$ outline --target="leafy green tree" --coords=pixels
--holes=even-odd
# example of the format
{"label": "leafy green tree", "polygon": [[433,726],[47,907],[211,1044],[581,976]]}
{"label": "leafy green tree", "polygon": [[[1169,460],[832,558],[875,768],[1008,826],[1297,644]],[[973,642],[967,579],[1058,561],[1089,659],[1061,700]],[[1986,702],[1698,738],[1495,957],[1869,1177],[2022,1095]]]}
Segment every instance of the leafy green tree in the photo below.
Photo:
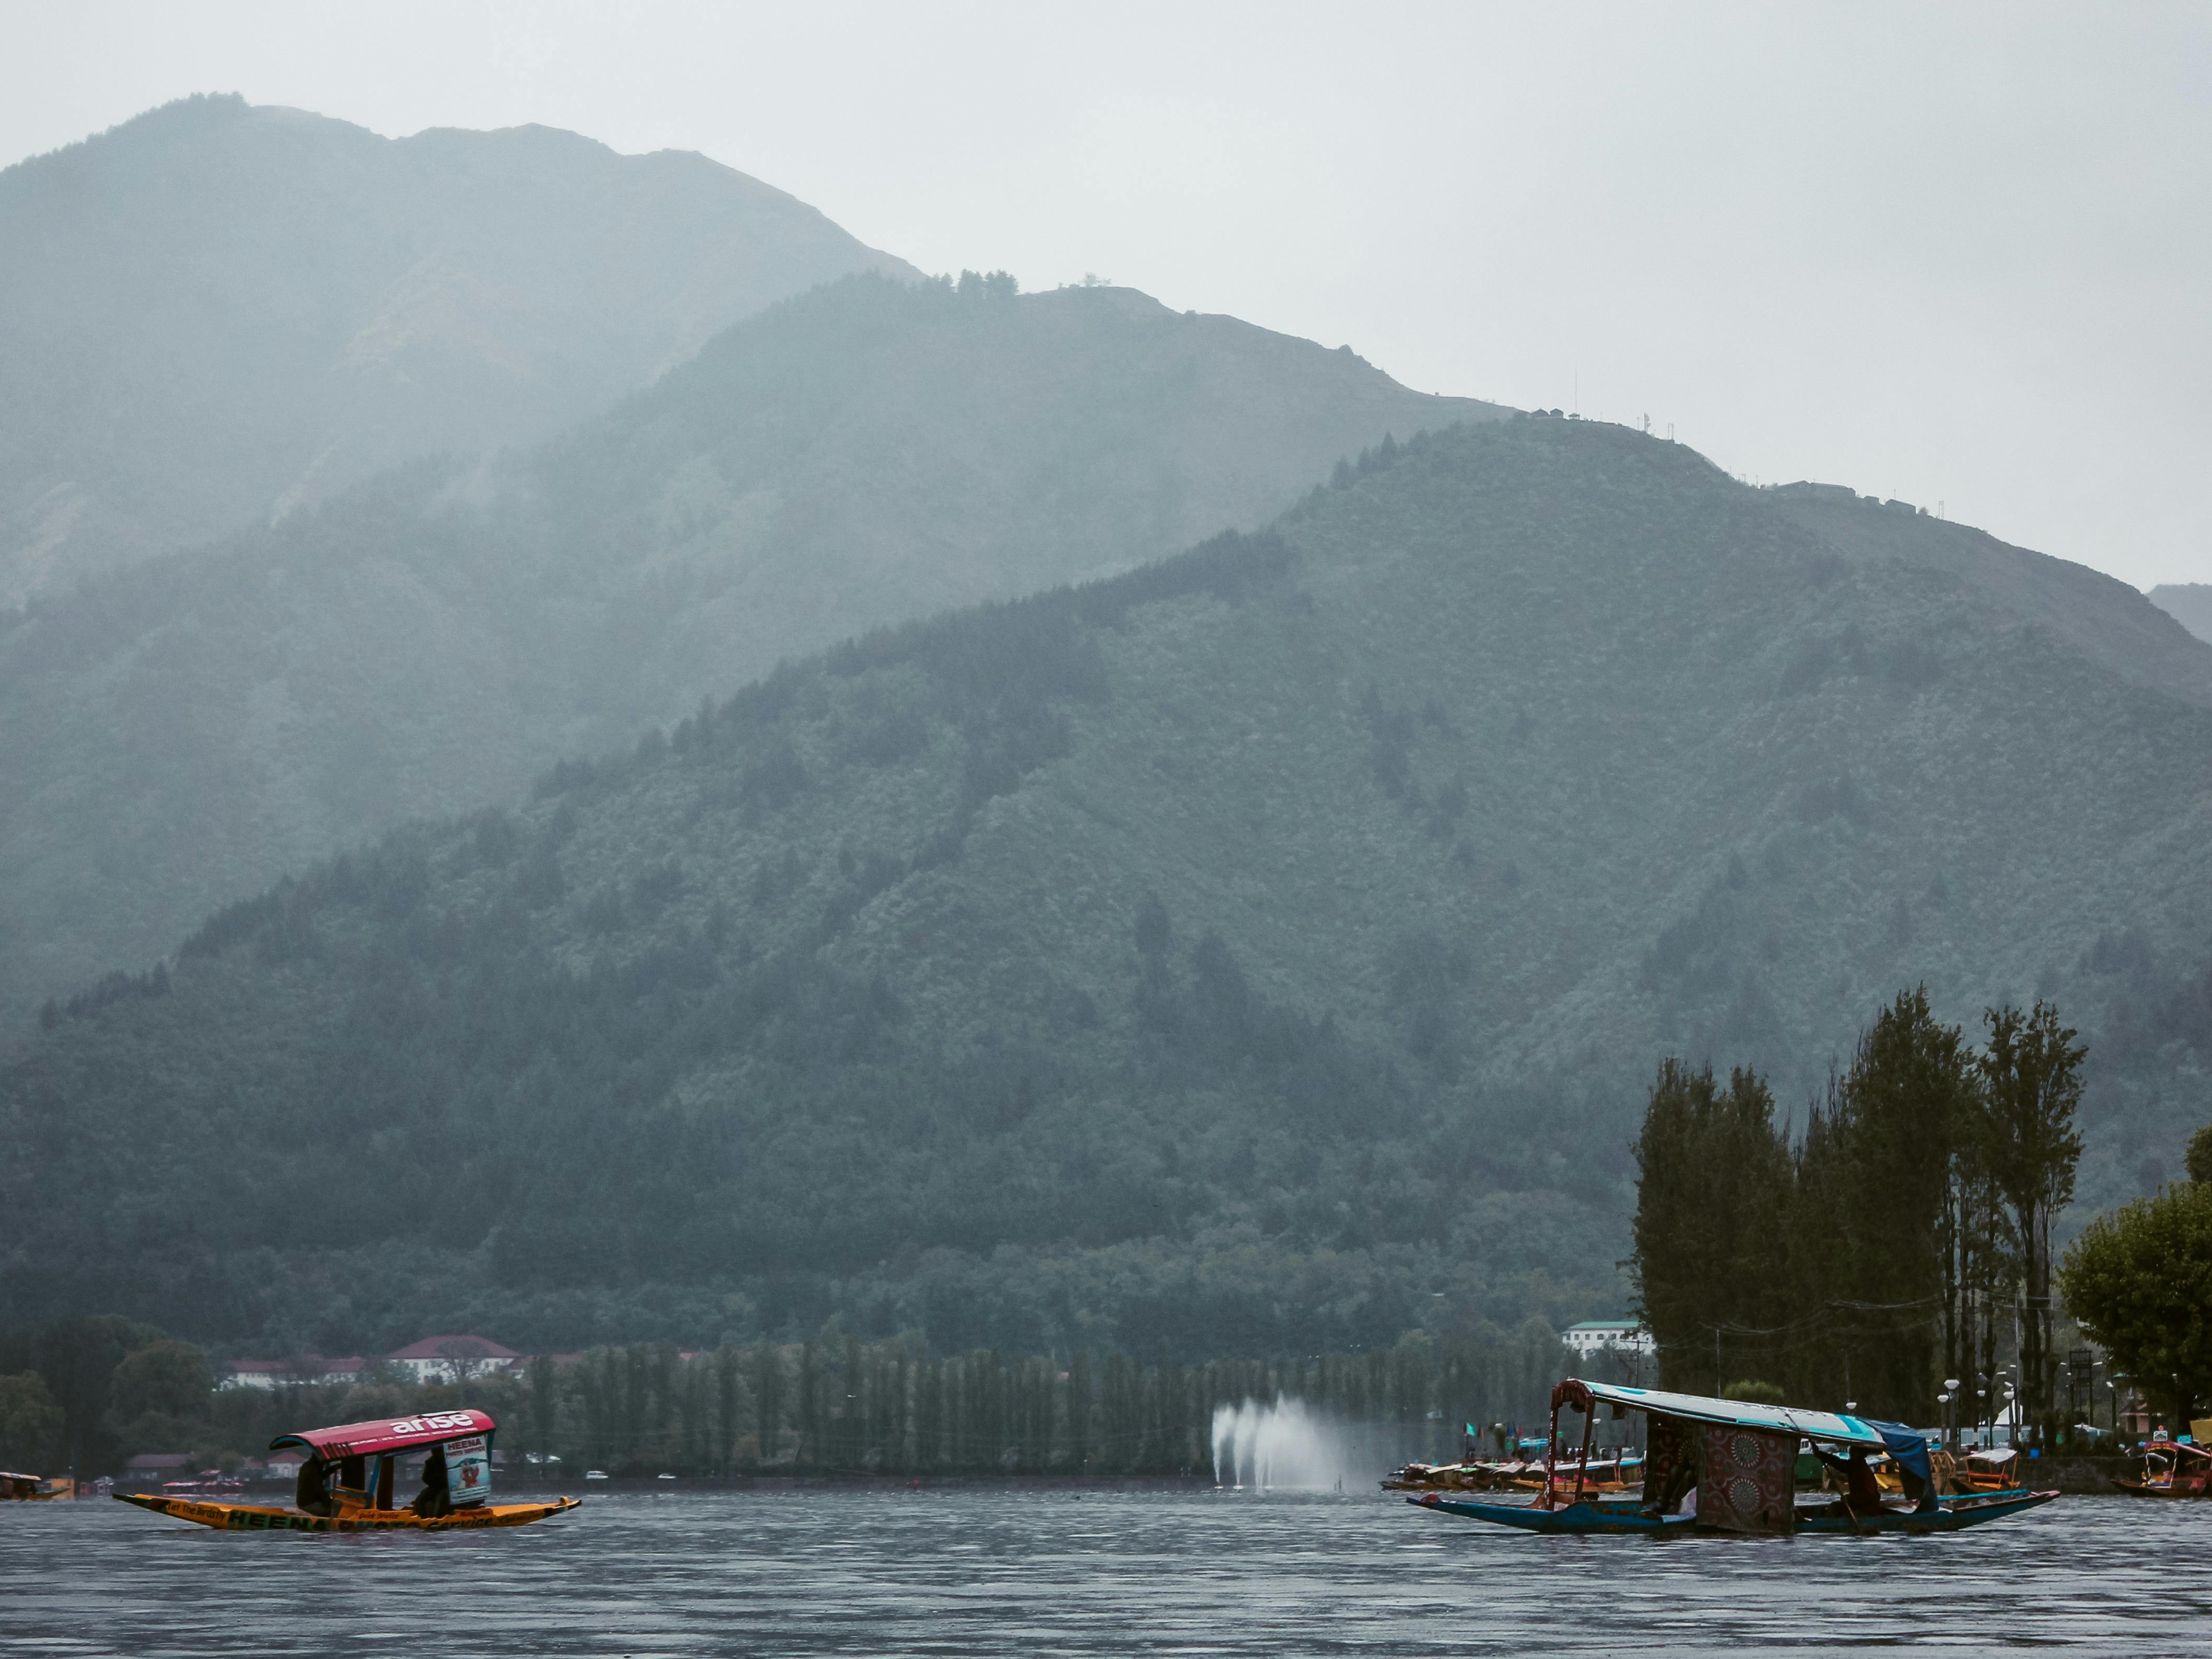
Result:
{"label": "leafy green tree", "polygon": [[2169,1187],[2155,1197],[2136,1201],[2094,1219],[2068,1249],[2057,1278],[2067,1307],[2084,1331],[2107,1349],[2116,1369],[2134,1378],[2179,1425],[2212,1395],[2212,1309],[2204,1291],[2212,1281],[2212,1184],[2191,1182]]}
{"label": "leafy green tree", "polygon": [[64,1417],[36,1370],[0,1376],[0,1466],[17,1473],[42,1474],[56,1459],[63,1436]]}
{"label": "leafy green tree", "polygon": [[1752,1403],[1781,1406],[1786,1402],[1787,1395],[1782,1388],[1771,1382],[1753,1379],[1743,1379],[1729,1384],[1720,1391],[1720,1398]]}
{"label": "leafy green tree", "polygon": [[120,1360],[109,1381],[106,1419],[111,1431],[127,1452],[184,1449],[207,1410],[212,1383],[204,1352],[191,1344],[165,1338],[138,1349]]}
{"label": "leafy green tree", "polygon": [[212,1384],[205,1356],[198,1346],[167,1338],[134,1351],[118,1364],[110,1381],[110,1415],[122,1421],[151,1412],[182,1418],[195,1414],[203,1407]]}
{"label": "leafy green tree", "polygon": [[1709,1066],[1697,1071],[1670,1057],[1661,1066],[1633,1151],[1639,1173],[1633,1256],[1641,1316],[1660,1347],[1662,1374],[1669,1384],[1717,1392],[1729,1365],[1764,1361],[1786,1314],[1786,1262],[1782,1257],[1791,1176],[1790,1149],[1775,1124],[1771,1093],[1754,1073],[1737,1068],[1723,1091]]}
{"label": "leafy green tree", "polygon": [[2051,1267],[2050,1231],[2051,1218],[2072,1199],[2081,1143],[2073,1121],[2083,1089],[2079,1069],[2087,1050],[2073,1043],[2077,1031],[2061,1025],[2055,1006],[2039,999],[2027,1015],[2011,1006],[1985,1012],[1988,1036],[1979,1063],[1987,1127],[1985,1153],[1990,1182],[2009,1212],[2021,1259],[2026,1299],[2020,1354],[2021,1400],[2031,1419],[2047,1435],[2051,1425]]}
{"label": "leafy green tree", "polygon": [[84,1478],[116,1468],[123,1455],[109,1427],[109,1389],[115,1370],[128,1355],[163,1338],[161,1330],[112,1316],[66,1319],[0,1340],[0,1372],[34,1369],[63,1417],[62,1439],[56,1454],[69,1471]]}
{"label": "leafy green tree", "polygon": [[2188,1181],[2204,1183],[2212,1182],[2212,1124],[2207,1124],[2194,1133],[2187,1142],[2185,1161]]}

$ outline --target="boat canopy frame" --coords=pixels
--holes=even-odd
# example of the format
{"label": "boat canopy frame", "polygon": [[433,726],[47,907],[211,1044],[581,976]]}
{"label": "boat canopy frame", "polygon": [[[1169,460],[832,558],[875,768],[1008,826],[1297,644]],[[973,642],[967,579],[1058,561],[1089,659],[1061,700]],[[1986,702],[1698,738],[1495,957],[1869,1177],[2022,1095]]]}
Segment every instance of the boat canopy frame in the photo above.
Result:
{"label": "boat canopy frame", "polygon": [[1881,1425],[1856,1416],[1757,1402],[1711,1398],[1570,1378],[1554,1386],[1554,1410],[1564,1405],[1587,1411],[1591,1404],[1602,1401],[1622,1408],[1723,1425],[1791,1433],[1808,1440],[1886,1451],[1898,1425]]}
{"label": "boat canopy frame", "polygon": [[331,1462],[349,1457],[371,1457],[495,1432],[497,1425],[489,1413],[471,1409],[457,1409],[396,1419],[377,1419],[325,1428],[311,1429],[279,1436],[270,1443],[270,1451],[298,1447]]}

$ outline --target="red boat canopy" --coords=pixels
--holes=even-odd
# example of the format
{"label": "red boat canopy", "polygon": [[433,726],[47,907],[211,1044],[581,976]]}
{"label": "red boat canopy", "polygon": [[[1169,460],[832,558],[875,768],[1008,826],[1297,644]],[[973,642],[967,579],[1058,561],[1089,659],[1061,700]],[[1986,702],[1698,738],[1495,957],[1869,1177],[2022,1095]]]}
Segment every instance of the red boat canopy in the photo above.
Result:
{"label": "red boat canopy", "polygon": [[271,1451],[291,1446],[302,1447],[326,1459],[383,1454],[490,1432],[497,1426],[489,1413],[474,1409],[431,1413],[399,1419],[379,1419],[280,1436],[270,1443]]}

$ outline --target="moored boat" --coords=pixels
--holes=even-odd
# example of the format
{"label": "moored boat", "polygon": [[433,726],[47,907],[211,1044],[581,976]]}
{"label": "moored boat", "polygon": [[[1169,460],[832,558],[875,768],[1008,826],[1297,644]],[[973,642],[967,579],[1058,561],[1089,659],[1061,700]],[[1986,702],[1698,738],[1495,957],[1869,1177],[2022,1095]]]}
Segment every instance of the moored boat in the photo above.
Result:
{"label": "moored boat", "polygon": [[[1552,1460],[1542,1490],[1528,1504],[1457,1499],[1433,1491],[1406,1501],[1427,1510],[1541,1534],[1677,1535],[1692,1532],[1784,1535],[1809,1534],[1948,1533],[2013,1516],[2051,1502],[2058,1494],[2014,1490],[1944,1498],[1938,1494],[1925,1437],[1905,1425],[1825,1412],[1715,1399],[1569,1379],[1554,1387],[1552,1403],[1554,1447],[1561,1409],[1584,1415],[1582,1455],[1571,1465]],[[1641,1494],[1632,1498],[1606,1497],[1589,1482],[1596,1412],[1601,1405],[1646,1415],[1649,1438]],[[1837,1476],[1843,1491],[1832,1499],[1801,1504],[1796,1497],[1796,1465],[1801,1444]],[[1892,1503],[1875,1473],[1875,1459],[1887,1459],[1906,1501]]]}
{"label": "moored boat", "polygon": [[[1393,1471],[1379,1483],[1385,1491],[1537,1492],[1544,1487],[1547,1476],[1547,1465],[1540,1460],[1522,1460],[1470,1461],[1455,1466],[1412,1462]],[[1595,1461],[1581,1474],[1584,1490],[1602,1494],[1626,1492],[1640,1484],[1641,1459],[1632,1454],[1617,1459],[1607,1456]],[[1573,1480],[1577,1466],[1565,1465],[1560,1479]]]}
{"label": "moored boat", "polygon": [[2132,1478],[2113,1476],[2112,1483],[2117,1490],[2132,1496],[2174,1499],[2206,1498],[2212,1481],[2212,1451],[2193,1443],[2154,1439],[2143,1448],[2142,1473]]}
{"label": "moored boat", "polygon": [[1948,1474],[1952,1486],[1960,1493],[1984,1493],[2018,1490],[2018,1449],[2009,1446],[1997,1446],[1967,1451],[1953,1460]]}
{"label": "moored boat", "polygon": [[243,1498],[246,1493],[245,1481],[234,1476],[227,1476],[216,1470],[210,1470],[193,1479],[164,1483],[161,1488],[163,1497],[186,1498]]}
{"label": "moored boat", "polygon": [[[220,1529],[320,1531],[455,1530],[524,1525],[578,1507],[581,1500],[566,1497],[527,1504],[495,1504],[490,1500],[491,1447],[497,1425],[487,1412],[463,1410],[313,1429],[277,1437],[270,1449],[301,1449],[306,1454],[292,1506],[252,1504],[188,1494],[113,1493],[118,1499],[157,1513]],[[401,1456],[412,1450],[426,1450],[422,1491],[404,1507],[393,1502],[395,1480]]]}
{"label": "moored boat", "polygon": [[20,1473],[0,1471],[0,1501],[46,1501],[64,1498],[74,1498],[76,1494],[76,1482],[70,1476],[42,1477]]}

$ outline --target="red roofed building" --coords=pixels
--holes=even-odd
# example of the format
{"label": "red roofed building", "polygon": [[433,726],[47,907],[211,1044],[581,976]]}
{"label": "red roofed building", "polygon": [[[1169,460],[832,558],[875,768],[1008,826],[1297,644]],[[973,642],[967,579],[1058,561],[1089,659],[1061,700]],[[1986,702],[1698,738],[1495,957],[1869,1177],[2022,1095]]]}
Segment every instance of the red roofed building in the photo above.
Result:
{"label": "red roofed building", "polygon": [[488,1339],[465,1334],[430,1336],[386,1356],[386,1363],[414,1382],[459,1382],[498,1372],[521,1373],[526,1364],[524,1357]]}

